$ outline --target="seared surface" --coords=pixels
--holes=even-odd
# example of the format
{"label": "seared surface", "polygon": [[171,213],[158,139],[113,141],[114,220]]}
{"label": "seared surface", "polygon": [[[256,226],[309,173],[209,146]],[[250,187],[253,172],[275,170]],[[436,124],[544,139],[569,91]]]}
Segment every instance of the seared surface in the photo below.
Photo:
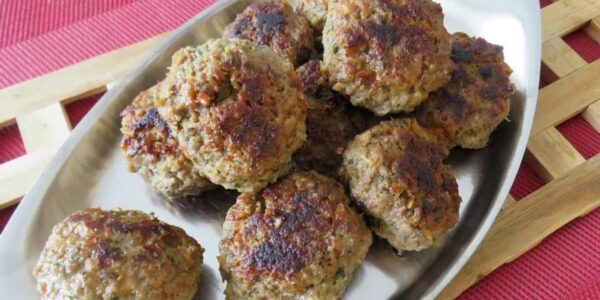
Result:
{"label": "seared surface", "polygon": [[128,168],[132,172],[137,172],[158,192],[170,198],[178,198],[190,195],[196,195],[214,186],[209,181],[201,176],[191,161],[187,159],[180,149],[176,139],[165,122],[159,115],[153,101],[158,97],[158,85],[139,94],[133,101],[121,114],[122,124],[121,130],[124,135],[121,145],[121,149],[126,159]]}
{"label": "seared surface", "polygon": [[343,151],[349,142],[354,136],[368,127],[369,117],[366,113],[351,106],[348,101],[333,91],[327,82],[327,78],[321,73],[319,61],[312,60],[297,69],[301,85],[307,100],[308,105],[307,122],[307,142],[294,156],[295,160],[302,169],[313,169],[330,176],[337,176],[337,170],[341,164]]}
{"label": "seared surface", "polygon": [[224,36],[232,38],[248,39],[257,43],[271,47],[274,51],[296,65],[300,64],[310,57],[313,47],[313,31],[308,22],[305,18],[295,13],[290,6],[283,1],[270,0],[272,1],[267,1],[252,3],[225,29]]}
{"label": "seared surface", "polygon": [[476,149],[485,147],[493,130],[507,117],[510,109],[510,102],[509,98],[514,92],[514,88],[509,78],[512,71],[504,61],[502,47],[491,44],[481,38],[473,38],[463,33],[454,33],[452,37],[452,58],[456,66],[451,80],[446,87],[433,94],[429,98],[418,111],[419,120],[425,127],[438,127],[444,129],[451,142],[451,146],[460,146],[464,148]]}
{"label": "seared surface", "polygon": [[324,54],[324,67],[335,90],[339,91],[349,96],[353,104],[367,108],[379,115],[404,111],[411,111],[428,97],[429,93],[445,85],[450,78],[451,68],[449,36],[443,25],[443,13],[440,5],[428,0],[337,0],[329,2],[327,19],[323,34]]}
{"label": "seared surface", "polygon": [[99,209],[86,209],[73,214],[54,227],[34,270],[34,275],[37,279],[37,289],[43,299],[191,299],[196,292],[201,270],[203,249],[181,229],[164,223],[154,217],[138,211],[103,211]]}
{"label": "seared surface", "polygon": [[227,299],[338,299],[350,281],[355,270],[364,258],[372,241],[371,234],[361,217],[348,206],[348,199],[341,186],[330,179],[314,172],[296,172],[273,184],[256,194],[245,193],[239,196],[236,203],[228,212],[224,226],[225,238],[221,241],[219,259],[222,277],[228,282],[225,292]]}
{"label": "seared surface", "polygon": [[155,101],[160,114],[177,137],[181,148],[205,177],[215,184],[242,192],[257,191],[276,179],[290,161],[292,155],[305,141],[306,104],[293,66],[268,48],[245,40],[233,39],[210,40],[202,46],[184,48],[174,55],[173,63],[160,97]]}
{"label": "seared surface", "polygon": [[442,162],[448,155],[446,144],[439,132],[426,130],[419,126],[414,119],[399,119],[384,122],[357,136],[350,144],[344,154],[342,173],[347,178],[352,196],[372,221],[372,228],[376,234],[388,240],[391,245],[399,250],[421,250],[432,246],[433,242],[456,224],[461,200],[456,181],[450,168]]}

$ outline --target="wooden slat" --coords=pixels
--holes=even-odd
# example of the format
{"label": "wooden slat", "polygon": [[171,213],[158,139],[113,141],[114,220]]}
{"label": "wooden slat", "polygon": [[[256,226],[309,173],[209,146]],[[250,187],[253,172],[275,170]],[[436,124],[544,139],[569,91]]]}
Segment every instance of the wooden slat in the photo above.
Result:
{"label": "wooden slat", "polygon": [[503,205],[502,210],[504,210],[516,203],[516,200],[510,195],[508,195]]}
{"label": "wooden slat", "polygon": [[598,132],[600,133],[600,101],[597,101],[586,108],[582,115],[587,122]]}
{"label": "wooden slat", "polygon": [[595,17],[597,18],[592,19],[588,25],[585,29],[585,30],[590,37],[598,43],[600,43],[600,17]]}
{"label": "wooden slat", "polygon": [[544,43],[543,42],[542,51],[542,75],[545,80],[549,82],[552,82],[558,79],[566,76],[576,70],[586,65],[585,60],[578,54],[561,38],[556,37]]}
{"label": "wooden slat", "polygon": [[549,182],[557,178],[572,169],[585,162],[584,158],[564,137],[556,128],[551,127],[530,138],[526,155],[525,160],[545,182]]}
{"label": "wooden slat", "polygon": [[43,168],[48,162],[55,152],[55,148],[46,148],[26,155],[0,165],[0,182],[2,183],[0,186],[0,209],[14,204],[19,201],[22,196],[27,192],[37,178]]}
{"label": "wooden slat", "polygon": [[4,89],[0,91],[0,126],[10,123],[14,118],[19,117],[54,103],[80,97],[101,91],[105,88],[106,84],[116,81],[140,61],[150,48],[154,47],[164,38],[164,34],[152,38],[99,56],[88,60]]}
{"label": "wooden slat", "polygon": [[[534,135],[549,127],[554,126],[585,110],[588,105],[600,99],[600,59],[593,63],[589,64],[582,68],[540,90],[538,103],[536,111],[535,118],[531,134]],[[567,0],[563,0],[557,3],[561,3]]]}
{"label": "wooden slat", "polygon": [[592,19],[600,15],[600,5],[597,0],[562,0],[549,5],[542,9],[542,22],[543,26],[542,31],[542,38],[543,42],[550,40],[557,37],[561,37],[587,24]]}
{"label": "wooden slat", "polygon": [[536,245],[547,236],[572,220],[589,212],[600,205],[600,155],[598,155],[570,171],[558,179],[548,184],[501,212],[499,216],[480,246],[465,266],[440,295],[438,299],[453,299],[478,280],[498,267],[513,260]]}
{"label": "wooden slat", "polygon": [[55,148],[63,143],[69,136],[71,129],[71,125],[63,106],[59,103],[55,103],[48,106],[18,118],[17,119],[18,126],[27,152],[33,152],[44,148],[51,147]]}

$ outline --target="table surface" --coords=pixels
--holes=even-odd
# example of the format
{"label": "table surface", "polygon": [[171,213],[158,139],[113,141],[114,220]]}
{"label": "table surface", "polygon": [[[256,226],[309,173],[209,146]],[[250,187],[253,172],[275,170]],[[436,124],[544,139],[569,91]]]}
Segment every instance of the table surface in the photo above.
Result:
{"label": "table surface", "polygon": [[[156,35],[175,28],[211,4],[211,0],[0,0],[0,89],[8,86]],[[600,213],[598,209],[572,222],[547,238],[537,246],[514,261],[499,268],[463,293],[461,299],[600,299]],[[600,153],[600,135],[579,115],[560,125],[558,129],[586,159]],[[15,125],[0,130],[0,164],[25,154],[25,150],[17,129]],[[520,199],[544,185],[528,165],[522,164],[511,192],[516,199]],[[586,61],[591,62],[600,58],[600,46],[580,30],[564,38]],[[67,105],[66,110],[74,127],[101,95]],[[0,231],[4,228],[15,207],[0,210]],[[549,0],[540,0],[542,6],[549,5]]]}

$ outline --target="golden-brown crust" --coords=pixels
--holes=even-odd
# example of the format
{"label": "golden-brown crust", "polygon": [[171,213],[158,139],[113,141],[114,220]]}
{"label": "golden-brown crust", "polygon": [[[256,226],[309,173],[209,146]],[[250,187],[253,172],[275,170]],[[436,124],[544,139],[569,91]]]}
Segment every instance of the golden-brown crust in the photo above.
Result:
{"label": "golden-brown crust", "polygon": [[141,92],[121,114],[121,130],[124,135],[121,145],[121,149],[126,159],[129,170],[139,172],[146,181],[160,193],[170,198],[177,198],[192,195],[196,195],[208,189],[212,188],[212,184],[206,179],[201,176],[191,161],[187,159],[180,149],[176,139],[172,134],[166,123],[160,116],[154,104],[154,100],[157,96],[158,85]]}
{"label": "golden-brown crust", "polygon": [[195,294],[201,270],[203,249],[181,229],[164,223],[154,217],[138,211],[103,211],[99,209],[86,209],[73,214],[55,226],[34,270],[34,275],[38,281],[38,290],[44,299],[66,299],[71,297],[81,299],[190,299]]}
{"label": "golden-brown crust", "polygon": [[236,18],[224,31],[224,37],[247,39],[270,47],[277,53],[281,55],[293,63],[297,65],[305,61],[311,54],[313,47],[313,32],[308,22],[302,17],[298,15],[283,1],[264,1],[251,4],[241,13]]}
{"label": "golden-brown crust", "polygon": [[507,117],[510,107],[509,97],[514,93],[514,88],[509,78],[512,71],[503,59],[502,47],[491,44],[481,38],[472,38],[463,33],[455,33],[452,37],[452,58],[455,64],[455,69],[448,85],[430,96],[417,113],[420,122],[427,127],[439,127],[446,131],[452,146],[458,145],[462,147],[475,149],[485,147],[492,131]]}
{"label": "golden-brown crust", "polygon": [[332,90],[325,77],[320,70],[320,62],[316,60],[311,60],[297,69],[300,82],[308,103],[307,119],[306,123],[307,129],[307,140],[304,146],[295,154],[294,159],[302,169],[313,169],[330,176],[335,176],[342,160],[342,154],[349,141],[358,133],[368,128],[370,121],[367,113],[351,106],[348,101]]}
{"label": "golden-brown crust", "polygon": [[213,40],[197,48],[184,48],[179,52],[198,53],[195,59],[188,60],[172,69],[160,99],[156,101],[159,112],[176,135],[183,150],[202,174],[216,184],[243,192],[259,190],[277,178],[291,159],[291,155],[305,142],[306,103],[300,90],[297,76],[291,64],[275,54],[271,49],[244,40],[234,39]]}
{"label": "golden-brown crust", "polygon": [[327,20],[323,34],[324,52],[324,66],[328,73],[334,89],[350,96],[353,104],[365,107],[380,115],[404,111],[411,111],[426,98],[429,93],[445,85],[450,78],[452,63],[450,57],[449,36],[443,25],[443,13],[440,5],[428,0],[376,0],[372,1],[354,0],[337,0],[329,3]]}
{"label": "golden-brown crust", "polygon": [[344,160],[341,171],[348,180],[352,196],[366,213],[373,218],[373,229],[375,233],[385,238],[395,247],[400,250],[421,250],[431,246],[434,240],[452,227],[457,221],[460,198],[456,181],[450,168],[443,163],[448,154],[445,141],[440,132],[427,130],[419,126],[414,119],[400,119],[383,122],[358,136],[350,143],[344,155]]}
{"label": "golden-brown crust", "polygon": [[222,277],[229,282],[225,292],[228,299],[253,298],[296,298],[304,296],[308,299],[338,298],[348,283],[354,270],[363,259],[371,243],[371,234],[359,215],[348,206],[348,199],[340,185],[316,172],[297,172],[291,174],[257,194],[242,194],[228,213],[224,227],[226,236],[220,243],[220,260]]}

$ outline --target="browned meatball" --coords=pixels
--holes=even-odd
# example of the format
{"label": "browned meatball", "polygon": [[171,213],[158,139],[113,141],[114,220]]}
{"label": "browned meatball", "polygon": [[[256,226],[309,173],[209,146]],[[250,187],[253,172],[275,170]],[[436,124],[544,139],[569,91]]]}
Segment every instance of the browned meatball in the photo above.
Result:
{"label": "browned meatball", "polygon": [[342,187],[334,181],[315,172],[296,172],[286,177],[256,194],[245,193],[239,196],[236,203],[228,212],[224,226],[225,237],[220,244],[220,268],[223,279],[227,281],[225,293],[227,299],[339,299],[350,281],[355,270],[363,260],[372,242],[372,236],[361,217],[348,206],[348,199]]}
{"label": "browned meatball", "polygon": [[296,65],[300,64],[310,57],[313,47],[313,32],[307,20],[293,11],[290,6],[283,1],[264,1],[251,4],[241,13],[237,16],[233,23],[227,26],[224,33],[224,37],[247,39],[271,47],[277,54],[281,55]]}
{"label": "browned meatball", "polygon": [[174,63],[158,98],[155,102],[160,114],[177,137],[181,148],[199,170],[201,174],[212,182],[228,189],[235,189],[241,192],[257,191],[274,181],[284,172],[294,152],[301,147],[306,138],[305,131],[306,104],[299,86],[297,75],[292,65],[268,48],[246,40],[234,39],[211,40],[202,46],[184,48],[175,55]]}
{"label": "browned meatball", "polygon": [[392,113],[411,111],[426,99],[429,93],[445,85],[449,80],[453,65],[450,56],[449,35],[443,25],[443,14],[441,6],[429,0],[338,0],[329,2],[327,19],[323,34],[324,56],[324,67],[335,90],[350,96],[351,102],[355,105],[364,107],[380,115]]}
{"label": "browned meatball", "polygon": [[139,211],[87,209],[74,213],[54,227],[34,270],[34,275],[37,280],[37,289],[43,299],[165,299],[191,299],[196,292],[200,275],[204,249],[181,229],[164,223],[152,216]]}
{"label": "browned meatball", "polygon": [[384,122],[357,136],[349,145],[344,154],[344,161],[341,170],[348,181],[351,194],[358,204],[372,220],[372,228],[376,234],[384,238],[394,247],[399,250],[421,250],[432,246],[435,240],[456,224],[461,200],[456,181],[450,168],[442,162],[448,155],[447,143],[440,132],[421,128],[414,119],[399,119]]}
{"label": "browned meatball", "polygon": [[456,66],[451,80],[446,87],[434,93],[430,97],[417,112],[419,120],[425,127],[438,127],[444,129],[449,138],[452,146],[459,146],[465,148],[476,149],[485,147],[493,130],[507,117],[510,109],[510,102],[509,97],[515,92],[509,77],[513,70],[504,62],[502,47],[491,44],[481,38],[473,38],[463,33],[455,33],[452,37],[452,58]]}
{"label": "browned meatball", "polygon": [[302,169],[315,169],[323,174],[335,176],[341,163],[343,150],[351,139],[360,132],[368,128],[369,118],[366,113],[351,106],[347,101],[331,89],[320,69],[320,62],[316,60],[311,60],[296,70],[308,104],[307,119],[306,123],[307,129],[307,142],[294,156],[295,160]]}
{"label": "browned meatball", "polygon": [[126,159],[129,171],[137,172],[158,192],[170,198],[178,198],[190,195],[196,195],[213,187],[207,179],[203,178],[190,160],[181,151],[176,139],[165,122],[159,115],[153,101],[158,97],[158,85],[140,93],[126,109],[121,113],[122,121],[122,131],[124,135],[121,145],[121,149]]}

